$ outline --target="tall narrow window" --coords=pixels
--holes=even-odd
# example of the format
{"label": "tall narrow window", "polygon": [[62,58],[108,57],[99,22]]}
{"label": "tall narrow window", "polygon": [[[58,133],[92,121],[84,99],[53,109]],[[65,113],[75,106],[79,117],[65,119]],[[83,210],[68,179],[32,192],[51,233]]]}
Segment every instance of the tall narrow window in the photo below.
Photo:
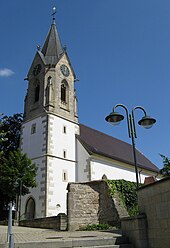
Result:
{"label": "tall narrow window", "polygon": [[63,182],[67,182],[68,180],[68,174],[67,170],[63,170],[62,173],[62,180]]}
{"label": "tall narrow window", "polygon": [[66,172],[64,172],[63,175],[63,180],[66,181],[67,179]]}
{"label": "tall narrow window", "polygon": [[66,150],[63,150],[63,158],[66,158]]}
{"label": "tall narrow window", "polygon": [[34,124],[36,123],[32,124],[31,129],[31,134],[37,133],[36,132],[36,124]]}
{"label": "tall narrow window", "polygon": [[61,86],[61,101],[66,102],[66,87],[63,83]]}
{"label": "tall narrow window", "polygon": [[67,134],[66,133],[66,126],[63,126],[63,133]]}
{"label": "tall narrow window", "polygon": [[39,83],[37,86],[36,84],[35,91],[35,102],[39,101],[39,97],[40,89]]}

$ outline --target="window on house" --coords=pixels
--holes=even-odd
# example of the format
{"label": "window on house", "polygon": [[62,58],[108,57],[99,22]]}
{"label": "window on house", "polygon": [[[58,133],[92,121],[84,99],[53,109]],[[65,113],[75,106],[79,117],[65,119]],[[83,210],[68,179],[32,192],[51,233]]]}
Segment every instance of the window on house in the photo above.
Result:
{"label": "window on house", "polygon": [[36,124],[32,124],[31,129],[31,134],[32,134],[36,133]]}
{"label": "window on house", "polygon": [[35,102],[39,101],[39,97],[40,89],[39,83],[37,86],[36,84],[35,91]]}

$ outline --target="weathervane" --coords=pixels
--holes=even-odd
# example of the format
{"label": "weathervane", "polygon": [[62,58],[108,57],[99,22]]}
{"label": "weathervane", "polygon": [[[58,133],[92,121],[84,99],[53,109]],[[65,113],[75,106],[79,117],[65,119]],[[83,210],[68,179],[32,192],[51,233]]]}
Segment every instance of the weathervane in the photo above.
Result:
{"label": "weathervane", "polygon": [[55,20],[56,8],[57,7],[53,7],[53,12],[52,14],[53,18],[53,22]]}

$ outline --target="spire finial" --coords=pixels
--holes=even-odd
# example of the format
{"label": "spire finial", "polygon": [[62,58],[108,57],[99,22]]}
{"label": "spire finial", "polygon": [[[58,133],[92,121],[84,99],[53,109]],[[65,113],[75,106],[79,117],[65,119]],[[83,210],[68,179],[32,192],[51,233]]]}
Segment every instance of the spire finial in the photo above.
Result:
{"label": "spire finial", "polygon": [[52,12],[53,19],[53,23],[55,23],[55,17],[56,11],[56,7],[54,5],[53,10],[53,14]]}

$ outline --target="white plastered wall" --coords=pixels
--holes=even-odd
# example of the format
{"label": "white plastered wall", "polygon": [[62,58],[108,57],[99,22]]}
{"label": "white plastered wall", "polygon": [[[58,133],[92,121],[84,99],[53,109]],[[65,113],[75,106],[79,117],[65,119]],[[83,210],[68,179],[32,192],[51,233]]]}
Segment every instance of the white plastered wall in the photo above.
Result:
{"label": "white plastered wall", "polygon": [[[136,182],[136,175],[134,166],[129,165],[127,164],[112,160],[113,161],[109,161],[109,159],[104,160],[103,158],[92,158],[91,161],[91,180],[100,180],[104,174],[106,175],[108,179],[124,179],[124,180]],[[144,181],[145,177],[152,176],[156,176],[156,173],[154,172],[144,170],[142,171],[139,167],[138,171],[140,176],[139,175],[139,179],[140,183],[144,183]]]}
{"label": "white plastered wall", "polygon": [[[46,116],[44,117],[39,117],[32,120],[24,124],[23,127],[22,139],[21,148],[23,152],[23,153],[27,153],[28,157],[32,159],[36,158],[44,154],[42,150],[45,145],[45,130],[46,132],[45,126]],[[34,124],[36,125],[36,132],[32,134],[31,133],[31,129]]]}
{"label": "white plastered wall", "polygon": [[68,182],[75,182],[76,172],[75,170],[76,164],[75,134],[78,134],[79,130],[78,125],[73,122],[67,121],[66,119],[58,117],[54,115],[49,116],[48,147],[48,151],[47,174],[47,216],[52,216],[62,212],[66,213],[66,208],[67,190],[66,190]]}
{"label": "white plastered wall", "polygon": [[77,142],[77,180],[78,182],[85,181],[89,181],[91,180],[90,171],[90,158],[89,154],[82,145],[78,139]]}
{"label": "white plastered wall", "polygon": [[[45,163],[44,165],[45,158],[44,153],[45,155],[46,143],[45,137],[46,127],[46,117],[39,117],[23,124],[21,142],[21,148],[22,152],[27,154],[28,157],[32,159],[32,162],[37,164],[38,168],[36,180],[37,184],[37,188],[30,189],[30,194],[25,195],[22,199],[21,204],[22,202],[21,209],[21,220],[23,215],[24,218],[27,200],[31,197],[35,200],[35,217],[37,218],[44,217],[45,212],[44,211],[45,188],[45,173],[44,175],[45,167]],[[32,125],[36,125],[36,129],[35,133],[31,134]]]}
{"label": "white plastered wall", "polygon": [[[67,192],[66,190],[68,182],[75,182],[76,172],[75,165],[76,167],[76,155],[75,134],[79,134],[79,126],[75,123],[59,117],[55,115],[50,114],[47,122],[47,116],[43,117],[39,117],[32,120],[28,122],[23,125],[23,132],[22,137],[21,148],[23,153],[27,153],[28,157],[32,159],[32,161],[38,164],[38,171],[36,180],[37,182],[37,187],[34,189],[30,189],[30,193],[22,198],[22,215],[25,211],[26,201],[31,197],[35,200],[36,206],[35,217],[37,218],[47,216],[57,215],[58,213],[62,212],[66,213],[66,200]],[[32,125],[36,125],[36,130],[34,134],[31,134]],[[46,165],[46,160],[47,162],[47,168]]]}
{"label": "white plastered wall", "polygon": [[[78,181],[101,180],[103,175],[106,175],[108,179],[123,179],[136,182],[136,175],[134,166],[123,163],[115,160],[100,156],[96,155],[90,155],[79,141],[77,141],[78,173]],[[144,182],[145,177],[152,176],[156,176],[156,172],[147,171],[143,169],[139,168],[139,179],[140,183]]]}
{"label": "white plastered wall", "polygon": [[[67,192],[67,188],[68,182],[75,182],[75,163],[67,161],[67,162],[63,160],[55,158],[49,158],[48,165],[48,184],[47,186],[48,190],[47,203],[48,201],[47,208],[47,216],[52,216],[56,215],[60,213],[66,213]],[[64,179],[64,172],[65,174],[66,179]]]}

